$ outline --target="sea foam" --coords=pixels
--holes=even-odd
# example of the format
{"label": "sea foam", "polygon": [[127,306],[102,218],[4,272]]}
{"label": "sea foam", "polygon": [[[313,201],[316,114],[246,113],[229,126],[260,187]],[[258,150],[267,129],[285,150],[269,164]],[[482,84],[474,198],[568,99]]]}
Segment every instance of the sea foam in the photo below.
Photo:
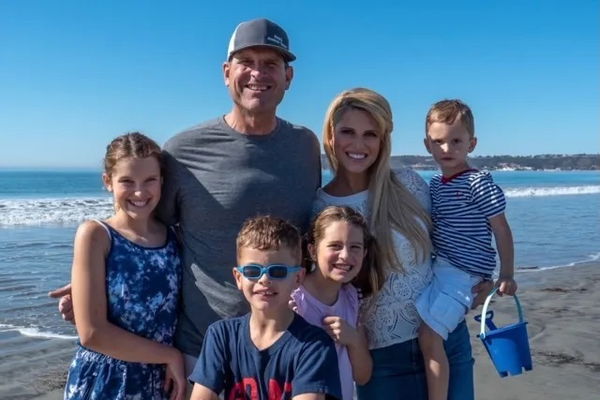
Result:
{"label": "sea foam", "polygon": [[504,188],[505,197],[544,197],[551,196],[574,195],[581,195],[596,194],[600,193],[600,186],[591,185],[589,186],[574,186],[538,187]]}
{"label": "sea foam", "polygon": [[96,198],[63,198],[41,199],[20,199],[0,200],[0,226],[37,225],[75,225],[85,220],[93,218],[108,218],[113,212],[112,199],[109,197],[100,197]]}
{"label": "sea foam", "polygon": [[69,335],[59,334],[51,332],[46,332],[42,331],[37,328],[29,327],[24,327],[16,326],[9,324],[0,324],[0,332],[5,331],[17,331],[23,336],[38,338],[55,339],[64,339],[71,340],[79,338],[73,335]]}
{"label": "sea foam", "polygon": [[[96,197],[94,198],[44,198],[0,200],[0,226],[17,226],[22,225],[26,226],[39,225],[76,225],[87,219],[96,218],[108,218],[113,212],[112,199],[108,197]],[[588,185],[586,186],[524,187],[510,187],[504,188],[505,196],[510,197],[540,197],[570,195],[587,195],[600,193],[600,185]]]}

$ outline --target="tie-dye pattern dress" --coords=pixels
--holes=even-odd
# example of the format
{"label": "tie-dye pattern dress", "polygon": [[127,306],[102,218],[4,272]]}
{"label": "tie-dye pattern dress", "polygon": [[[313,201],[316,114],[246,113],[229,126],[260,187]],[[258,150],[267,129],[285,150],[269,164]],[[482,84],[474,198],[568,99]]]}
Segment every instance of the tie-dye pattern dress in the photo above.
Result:
{"label": "tie-dye pattern dress", "polygon": [[[165,246],[150,248],[140,246],[130,241],[102,221],[97,221],[106,229],[111,241],[111,247],[106,260],[106,280],[108,321],[135,334],[162,343],[172,345],[176,321],[181,274],[180,262],[175,235],[170,229]],[[158,364],[147,364],[122,361],[91,350],[79,345],[70,367],[64,394],[64,399],[168,399],[163,390],[165,366]]]}

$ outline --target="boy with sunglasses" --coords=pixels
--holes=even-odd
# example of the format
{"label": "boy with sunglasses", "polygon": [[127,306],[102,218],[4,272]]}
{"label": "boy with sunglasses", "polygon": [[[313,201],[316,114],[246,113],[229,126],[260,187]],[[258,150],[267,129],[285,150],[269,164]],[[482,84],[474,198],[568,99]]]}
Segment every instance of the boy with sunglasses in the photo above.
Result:
{"label": "boy with sunglasses", "polygon": [[310,324],[288,307],[291,292],[301,284],[305,271],[299,266],[301,259],[301,239],[299,231],[295,227],[283,220],[267,216],[247,219],[238,235],[236,243],[238,267],[232,268],[236,284],[250,305],[251,312],[245,316],[216,322],[209,326],[204,339],[201,353],[190,379],[194,384],[191,400],[216,400],[223,390],[225,399],[278,399],[310,400],[341,399],[341,392],[337,357],[333,342],[324,330]]}

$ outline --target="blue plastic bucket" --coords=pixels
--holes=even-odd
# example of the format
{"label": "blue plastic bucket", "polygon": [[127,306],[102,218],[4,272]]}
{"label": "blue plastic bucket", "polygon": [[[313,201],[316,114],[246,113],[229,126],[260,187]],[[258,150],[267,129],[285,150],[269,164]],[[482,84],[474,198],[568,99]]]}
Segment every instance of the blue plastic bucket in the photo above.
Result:
{"label": "blue plastic bucket", "polygon": [[[481,329],[478,336],[482,341],[496,369],[502,378],[510,375],[518,375],[522,373],[523,369],[528,371],[532,369],[532,362],[526,325],[528,324],[523,318],[523,312],[517,295],[513,296],[516,303],[519,319],[517,323],[498,328],[493,322],[493,311],[488,311],[488,307],[491,300],[497,289],[496,287],[487,297],[483,307],[482,314],[474,318],[481,323]],[[486,333],[486,326],[488,330]]]}

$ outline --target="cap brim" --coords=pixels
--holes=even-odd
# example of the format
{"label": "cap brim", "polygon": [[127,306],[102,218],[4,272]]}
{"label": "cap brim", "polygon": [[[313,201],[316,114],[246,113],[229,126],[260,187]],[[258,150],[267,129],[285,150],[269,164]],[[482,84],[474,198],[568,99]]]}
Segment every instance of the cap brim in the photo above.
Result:
{"label": "cap brim", "polygon": [[295,55],[288,51],[278,46],[271,45],[267,44],[258,44],[256,45],[250,45],[238,48],[229,54],[228,59],[230,61],[234,54],[240,51],[248,48],[257,47],[263,47],[272,49],[281,54],[285,62],[290,62],[296,59]]}

